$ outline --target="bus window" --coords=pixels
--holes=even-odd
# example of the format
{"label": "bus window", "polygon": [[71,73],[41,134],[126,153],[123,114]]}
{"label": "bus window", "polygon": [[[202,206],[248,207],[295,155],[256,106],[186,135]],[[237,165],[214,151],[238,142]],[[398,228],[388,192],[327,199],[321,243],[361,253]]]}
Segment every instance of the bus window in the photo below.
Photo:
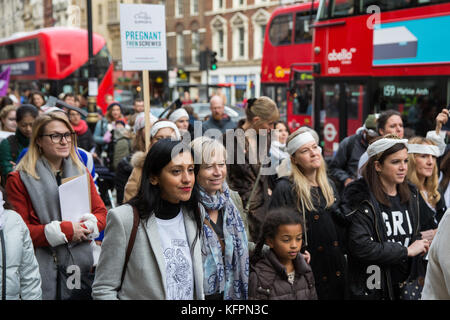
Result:
{"label": "bus window", "polygon": [[322,6],[320,9],[320,15],[319,19],[321,20],[331,18],[343,17],[355,14],[356,13],[354,0],[327,0],[322,2]]}
{"label": "bus window", "polygon": [[367,12],[367,8],[372,5],[375,5],[379,7],[381,11],[387,11],[414,7],[431,4],[449,2],[448,0],[398,0],[394,1],[388,0],[362,0],[362,4],[363,12]]}
{"label": "bus window", "polygon": [[274,46],[281,45],[287,45],[292,43],[292,35],[293,23],[291,14],[287,14],[283,15],[280,15],[274,18],[271,23],[269,31],[269,37],[270,41]]}
{"label": "bus window", "polygon": [[310,16],[310,12],[308,11],[306,12],[299,12],[296,14],[295,29],[295,43],[303,43],[312,42],[312,30],[310,27],[310,21],[314,21],[314,15],[311,19]]}
{"label": "bus window", "polygon": [[326,118],[339,118],[339,101],[340,97],[339,95],[340,91],[339,84],[324,84],[322,87],[321,94],[322,104],[325,108]]}
{"label": "bus window", "polygon": [[293,115],[305,115],[312,116],[312,84],[304,84],[298,86],[295,90],[293,97]]}
{"label": "bus window", "polygon": [[347,114],[348,119],[356,120],[362,117],[362,113],[364,101],[365,100],[366,90],[364,85],[356,84],[346,84],[345,87],[346,96]]}

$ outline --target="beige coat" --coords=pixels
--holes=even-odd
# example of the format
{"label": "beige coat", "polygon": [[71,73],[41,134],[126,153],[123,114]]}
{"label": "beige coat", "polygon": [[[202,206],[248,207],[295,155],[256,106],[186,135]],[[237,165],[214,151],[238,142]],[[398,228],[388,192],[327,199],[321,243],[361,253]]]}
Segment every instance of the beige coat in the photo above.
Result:
{"label": "beige coat", "polygon": [[438,230],[432,242],[428,255],[428,264],[423,291],[422,292],[422,300],[450,300],[450,252],[448,246],[450,242],[450,207],[444,215],[439,224]]}
{"label": "beige coat", "polygon": [[132,167],[133,165],[133,170],[129,178],[124,190],[124,198],[123,203],[127,202],[131,199],[137,194],[140,184],[141,177],[142,175],[142,171],[146,156],[146,152],[138,151],[132,156],[131,163]]}

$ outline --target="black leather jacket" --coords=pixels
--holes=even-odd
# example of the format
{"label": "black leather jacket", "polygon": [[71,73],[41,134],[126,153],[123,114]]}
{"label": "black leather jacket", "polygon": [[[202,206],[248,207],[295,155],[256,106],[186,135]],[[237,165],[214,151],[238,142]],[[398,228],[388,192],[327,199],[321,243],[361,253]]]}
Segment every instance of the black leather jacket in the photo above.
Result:
{"label": "black leather jacket", "polygon": [[[379,205],[364,179],[360,179],[346,186],[343,197],[342,208],[350,224],[347,231],[347,243],[350,293],[351,299],[382,299],[395,300],[394,288],[395,284],[391,281],[391,269],[396,265],[409,261],[407,248],[397,243],[387,241],[387,233],[386,228]],[[420,223],[419,206],[417,189],[410,183],[411,197],[407,205],[414,233],[410,243],[422,238],[419,231]]]}

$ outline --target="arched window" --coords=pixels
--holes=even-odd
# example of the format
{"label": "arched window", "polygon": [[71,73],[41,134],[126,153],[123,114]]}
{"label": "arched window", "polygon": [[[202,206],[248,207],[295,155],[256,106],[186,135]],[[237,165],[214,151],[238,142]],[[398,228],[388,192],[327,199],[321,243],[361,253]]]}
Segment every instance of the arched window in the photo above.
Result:
{"label": "arched window", "polygon": [[217,52],[217,60],[227,60],[227,39],[228,35],[227,28],[227,21],[223,18],[218,16],[211,21],[212,39],[212,50]]}
{"label": "arched window", "polygon": [[253,59],[261,59],[263,51],[265,33],[268,22],[270,18],[270,13],[263,9],[259,9],[252,17],[253,33]]}
{"label": "arched window", "polygon": [[232,42],[233,44],[232,49],[232,53],[233,59],[248,59],[248,18],[244,15],[240,13],[236,13],[230,20],[232,31]]}

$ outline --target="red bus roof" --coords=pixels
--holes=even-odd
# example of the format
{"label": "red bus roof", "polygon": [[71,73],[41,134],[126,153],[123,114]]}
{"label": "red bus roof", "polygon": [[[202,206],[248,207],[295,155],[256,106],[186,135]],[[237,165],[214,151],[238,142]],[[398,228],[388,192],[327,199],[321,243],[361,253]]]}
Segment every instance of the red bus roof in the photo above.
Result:
{"label": "red bus roof", "polygon": [[[270,27],[274,19],[279,16],[291,13],[293,14],[297,12],[307,12],[311,10],[311,3],[303,3],[280,7],[274,10],[267,25],[264,42],[263,53],[261,68],[261,83],[285,83],[289,81],[291,66],[296,63],[310,63],[312,60],[312,42],[302,43],[295,43],[293,40],[291,44],[274,46],[271,42],[269,37]],[[318,9],[319,1],[315,1],[313,5],[314,10]],[[295,33],[295,27],[293,24],[293,33]],[[292,21],[296,21],[294,17]]]}
{"label": "red bus roof", "polygon": [[[19,42],[36,38],[39,39],[39,56],[30,56],[18,59],[4,60],[0,62],[0,64],[8,64],[18,62],[34,61],[36,65],[36,74],[33,76],[19,76],[24,79],[64,79],[88,61],[88,33],[85,29],[61,27],[51,27],[30,32],[18,33],[8,38],[0,40],[0,46]],[[103,37],[93,32],[93,53],[96,54],[105,46],[106,42]]]}
{"label": "red bus roof", "polygon": [[450,56],[448,42],[442,38],[442,34],[450,30],[450,3],[446,3],[425,5],[418,7],[381,12],[379,18],[380,23],[369,28],[367,24],[374,21],[369,14],[344,17],[321,21],[316,21],[315,27],[314,48],[320,49],[320,53],[314,54],[314,61],[321,64],[321,73],[314,76],[325,77],[341,77],[345,76],[374,77],[417,76],[446,75],[450,74]]}

